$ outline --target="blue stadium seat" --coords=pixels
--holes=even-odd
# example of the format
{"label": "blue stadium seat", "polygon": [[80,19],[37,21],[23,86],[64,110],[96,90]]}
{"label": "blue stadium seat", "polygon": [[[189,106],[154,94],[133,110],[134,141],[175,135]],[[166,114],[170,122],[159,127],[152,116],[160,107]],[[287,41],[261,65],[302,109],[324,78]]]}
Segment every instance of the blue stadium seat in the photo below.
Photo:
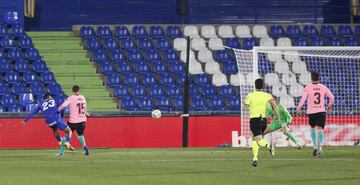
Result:
{"label": "blue stadium seat", "polygon": [[101,48],[100,41],[98,39],[94,38],[91,38],[86,40],[86,44],[85,48],[88,50],[92,51],[96,51],[100,49]]}
{"label": "blue stadium seat", "polygon": [[109,51],[116,50],[120,47],[119,46],[116,39],[115,39],[111,37],[106,39],[105,38],[103,48],[106,50],[111,50]]}
{"label": "blue stadium seat", "polygon": [[10,84],[14,84],[22,82],[21,81],[20,75],[16,72],[11,70],[7,72],[6,71],[5,77],[5,81]]}
{"label": "blue stadium seat", "polygon": [[220,98],[220,97],[214,96],[216,97],[212,97],[208,99],[209,101],[209,106],[210,110],[225,110],[225,104],[223,100],[223,99]]}
{"label": "blue stadium seat", "polygon": [[175,63],[174,63],[170,65],[170,72],[177,74],[181,74],[185,73],[185,67],[183,63],[179,62]]}
{"label": "blue stadium seat", "polygon": [[23,77],[23,81],[28,84],[35,83],[39,82],[37,78],[37,77],[36,73],[30,70],[29,70],[25,72],[24,72],[22,76]]}
{"label": "blue stadium seat", "polygon": [[305,25],[303,29],[303,35],[306,37],[315,37],[319,36],[319,33],[316,27],[314,26],[316,25]]}
{"label": "blue stadium seat", "polygon": [[20,94],[27,93],[27,91],[26,86],[22,83],[17,83],[12,85],[12,90],[11,90],[13,94],[20,96]]}
{"label": "blue stadium seat", "polygon": [[45,93],[45,91],[43,83],[33,83],[35,84],[30,84],[30,92],[34,95],[40,97],[42,97]]}
{"label": "blue stadium seat", "polygon": [[307,39],[304,37],[297,37],[299,38],[295,38],[293,42],[293,45],[296,46],[307,46]]}
{"label": "blue stadium seat", "polygon": [[5,73],[11,70],[12,69],[11,62],[8,60],[4,58],[0,58],[0,71],[1,73]]}
{"label": "blue stadium seat", "polygon": [[168,26],[167,29],[167,36],[173,39],[178,38],[184,37],[183,36],[183,34],[180,27],[178,26]]}
{"label": "blue stadium seat", "polygon": [[82,26],[80,29],[80,37],[85,39],[90,38],[94,38],[95,36],[95,31],[93,27],[89,26]]}
{"label": "blue stadium seat", "polygon": [[217,91],[215,86],[211,84],[207,84],[203,86],[202,89],[202,96],[206,97],[210,97],[217,96]]}
{"label": "blue stadium seat", "polygon": [[158,39],[156,44],[156,48],[162,51],[164,51],[168,50],[172,48],[172,46],[168,39],[166,38],[161,38],[159,39]]}
{"label": "blue stadium seat", "polygon": [[29,62],[30,61],[21,59],[16,61],[15,62],[15,68],[18,72],[23,73],[30,70],[30,67]]}
{"label": "blue stadium seat", "polygon": [[10,94],[5,94],[7,95],[3,95],[1,99],[1,102],[2,106],[7,108],[12,106],[16,104],[16,98],[15,96]]}
{"label": "blue stadium seat", "polygon": [[123,98],[128,97],[130,96],[128,88],[128,86],[122,85],[118,86],[117,85],[114,89],[114,96],[118,98]]}
{"label": "blue stadium seat", "polygon": [[131,50],[136,50],[137,48],[135,40],[131,38],[127,39],[122,39],[122,42],[121,43],[122,49],[130,51]]}
{"label": "blue stadium seat", "polygon": [[144,59],[142,55],[139,51],[135,50],[136,51],[130,51],[128,54],[128,58],[130,61],[135,63],[144,61]]}
{"label": "blue stadium seat", "polygon": [[22,26],[18,24],[14,25],[13,25],[11,29],[12,29],[12,35],[18,38],[22,36],[26,35],[25,31],[23,27],[24,26]]}
{"label": "blue stadium seat", "polygon": [[0,26],[0,37],[8,36],[9,35],[8,30],[6,27],[5,25],[4,27],[1,23]]}
{"label": "blue stadium seat", "polygon": [[220,89],[219,95],[225,97],[230,97],[228,98],[233,97],[236,95],[235,92],[234,87],[229,85],[224,85],[226,86],[221,86]]}
{"label": "blue stadium seat", "polygon": [[4,59],[7,58],[7,57],[4,51],[0,48],[0,59]]}
{"label": "blue stadium seat", "polygon": [[240,49],[241,47],[241,45],[238,39],[236,38],[225,38],[224,42],[226,47],[227,45],[228,47]]}
{"label": "blue stadium seat", "polygon": [[104,75],[107,75],[112,74],[116,72],[114,63],[109,62],[105,62],[101,64],[100,67],[100,73]]}
{"label": "blue stadium seat", "polygon": [[224,63],[223,72],[223,73],[228,75],[231,74],[237,74],[238,72],[237,64],[235,63]]}
{"label": "blue stadium seat", "polygon": [[162,111],[168,111],[172,110],[170,108],[170,102],[168,97],[161,97],[153,99],[155,100],[155,106],[153,107],[157,107],[156,108],[161,110]]}
{"label": "blue stadium seat", "polygon": [[189,87],[189,96],[193,98],[194,97],[200,97],[201,95],[199,88],[199,86],[191,84]]}
{"label": "blue stadium seat", "polygon": [[360,37],[360,25],[356,25],[355,28],[355,36]]}
{"label": "blue stadium seat", "polygon": [[135,38],[147,38],[148,36],[148,35],[147,31],[145,27],[140,25],[137,25],[133,27],[132,30],[132,36]]}
{"label": "blue stadium seat", "polygon": [[0,46],[1,46],[6,49],[8,49],[16,47],[16,45],[15,41],[8,36],[3,36],[2,38],[1,36],[0,42]]}
{"label": "blue stadium seat", "polygon": [[149,89],[149,96],[151,97],[160,98],[158,97],[163,97],[165,96],[165,92],[164,91],[160,85],[153,85],[155,86],[151,86]]}
{"label": "blue stadium seat", "polygon": [[154,106],[154,105],[150,98],[145,96],[145,97],[138,98],[139,110],[144,111],[149,111],[153,110]]}
{"label": "blue stadium seat", "polygon": [[327,37],[335,37],[336,35],[336,33],[334,27],[331,25],[322,25],[320,31],[320,36]]}
{"label": "blue stadium seat", "polygon": [[126,56],[123,51],[117,50],[111,52],[111,56],[110,59],[115,62],[117,63],[118,62],[125,62],[127,61]]}
{"label": "blue stadium seat", "polygon": [[191,99],[190,110],[195,111],[207,111],[208,109],[207,105],[206,104],[206,100],[202,97],[192,97]]}
{"label": "blue stadium seat", "polygon": [[[68,97],[67,95],[62,93],[63,94],[58,94],[53,96],[53,97],[56,103],[61,105]],[[65,108],[65,112],[69,112],[68,108],[69,107]]]}
{"label": "blue stadium seat", "polygon": [[107,86],[113,87],[120,86],[122,83],[121,76],[118,74],[109,74],[111,75],[107,75],[106,82]]}
{"label": "blue stadium seat", "polygon": [[142,77],[141,81],[142,85],[143,85],[147,87],[152,86],[157,84],[157,82],[154,75],[150,73],[142,75]]}
{"label": "blue stadium seat", "polygon": [[47,84],[56,82],[55,78],[54,73],[49,71],[44,71],[46,72],[42,72],[40,75],[40,81],[42,81],[42,82]]}
{"label": "blue stadium seat", "polygon": [[51,95],[56,95],[63,94],[63,92],[61,88],[60,84],[56,83],[50,83],[47,85],[48,91]]}
{"label": "blue stadium seat", "polygon": [[324,40],[320,37],[314,37],[312,38],[311,39],[311,46],[324,46],[325,44]]}
{"label": "blue stadium seat", "polygon": [[150,27],[149,36],[152,38],[163,38],[165,35],[163,28],[160,26],[152,26]]}
{"label": "blue stadium seat", "polygon": [[353,36],[353,32],[351,27],[349,26],[351,25],[340,25],[338,28],[338,36],[343,37],[349,37]]}
{"label": "blue stadium seat", "polygon": [[218,62],[223,62],[223,63],[228,61],[232,59],[231,58],[227,51],[225,50],[219,50],[215,52],[215,60]]}
{"label": "blue stadium seat", "polygon": [[230,97],[226,99],[227,103],[227,106],[226,106],[228,110],[236,111],[240,111],[241,109],[240,98],[238,97]]}
{"label": "blue stadium seat", "polygon": [[130,38],[130,33],[126,26],[119,26],[115,27],[115,37],[122,39],[125,38]]}
{"label": "blue stadium seat", "polygon": [[163,86],[170,86],[174,84],[175,83],[174,78],[173,76],[167,73],[166,73],[159,75],[159,84]]}
{"label": "blue stadium seat", "polygon": [[257,46],[257,43],[256,38],[244,38],[243,41],[243,48],[247,50],[251,50],[254,46]]}
{"label": "blue stadium seat", "polygon": [[342,46],[343,45],[341,39],[336,37],[332,37],[328,39],[327,44],[329,46]]}
{"label": "blue stadium seat", "polygon": [[37,106],[37,104],[27,104],[25,107],[25,111],[28,112],[32,112]]}
{"label": "blue stadium seat", "polygon": [[297,25],[289,25],[287,28],[287,36],[291,38],[297,38],[302,36],[302,34],[299,26]]}
{"label": "blue stadium seat", "polygon": [[17,60],[22,59],[22,52],[20,48],[10,48],[8,51],[8,58],[13,61]]}
{"label": "blue stadium seat", "polygon": [[26,107],[26,105],[31,104],[35,103],[34,102],[34,98],[32,93],[22,93],[24,94],[20,94],[19,99],[19,103],[21,106]]}
{"label": "blue stadium seat", "polygon": [[157,61],[159,62],[154,62],[153,67],[153,72],[159,74],[163,74],[167,72],[167,70],[166,66],[163,62]]}
{"label": "blue stadium seat", "polygon": [[153,50],[148,50],[146,54],[146,60],[150,61],[148,62],[153,62],[161,60],[161,56],[160,55],[156,50],[152,49]]}
{"label": "blue stadium seat", "polygon": [[118,63],[118,68],[117,68],[119,73],[122,74],[129,74],[133,72],[132,67],[128,62],[124,61],[122,62],[118,62],[117,65]]}
{"label": "blue stadium seat", "polygon": [[142,97],[147,96],[146,88],[143,86],[138,84],[136,85],[131,87],[131,95],[134,97]]}
{"label": "blue stadium seat", "polygon": [[13,112],[13,113],[17,112],[18,113],[23,111],[23,108],[20,106],[16,104],[12,104],[14,105],[9,105],[8,110],[8,112]]}
{"label": "blue stadium seat", "polygon": [[154,48],[154,45],[151,39],[145,38],[141,38],[143,39],[139,39],[139,49],[145,51],[146,51],[150,50]]}
{"label": "blue stadium seat", "polygon": [[270,35],[271,37],[276,39],[280,37],[285,37],[286,35],[285,31],[281,25],[272,25],[270,28]]}
{"label": "blue stadium seat", "polygon": [[360,46],[360,44],[359,40],[355,37],[347,37],[345,40],[345,45],[348,46]]}
{"label": "blue stadium seat", "polygon": [[150,65],[148,63],[144,62],[140,62],[136,64],[135,65],[135,72],[141,74],[145,74],[150,73],[151,69],[150,71]]}
{"label": "blue stadium seat", "polygon": [[92,60],[97,63],[102,63],[106,61],[108,61],[108,59],[105,51],[101,50],[97,50],[96,52],[95,50]]}
{"label": "blue stadium seat", "polygon": [[19,24],[18,17],[18,13],[15,11],[8,11],[10,12],[6,12],[3,14],[4,22],[5,24],[13,26],[11,25],[14,25]]}
{"label": "blue stadium seat", "polygon": [[201,86],[204,86],[211,83],[209,78],[207,74],[196,74],[198,75],[194,75],[194,84]]}
{"label": "blue stadium seat", "polygon": [[2,96],[10,93],[8,86],[6,83],[0,83],[0,96]]}
{"label": "blue stadium seat", "polygon": [[125,78],[124,83],[125,84],[129,86],[134,86],[140,83],[139,82],[139,81],[136,75],[132,74],[126,74],[124,80]]}
{"label": "blue stadium seat", "polygon": [[183,97],[178,97],[173,99],[172,107],[173,107],[175,111],[179,111],[183,110],[183,105],[184,105],[183,101]]}
{"label": "blue stadium seat", "polygon": [[180,74],[175,76],[176,80],[176,84],[180,85],[184,85],[186,76],[186,74]]}
{"label": "blue stadium seat", "polygon": [[97,28],[97,36],[101,38],[108,38],[112,37],[112,33],[109,27],[107,26],[100,26],[98,27]]}
{"label": "blue stadium seat", "polygon": [[180,62],[179,57],[176,51],[175,51],[171,49],[164,51],[163,57],[166,62],[173,63]]}
{"label": "blue stadium seat", "polygon": [[184,96],[183,95],[182,90],[182,86],[172,85],[170,85],[167,89],[167,95],[172,98],[176,98]]}
{"label": "blue stadium seat", "polygon": [[129,97],[125,97],[127,98],[123,98],[121,102],[121,104],[122,102],[121,107],[124,109],[128,111],[137,111],[138,109],[137,104],[136,106],[136,102],[133,98]]}
{"label": "blue stadium seat", "polygon": [[34,48],[29,48],[25,50],[25,58],[26,58],[30,60],[40,60],[41,58],[38,50]]}
{"label": "blue stadium seat", "polygon": [[19,47],[23,49],[32,48],[34,47],[32,41],[30,37],[26,36],[23,36],[19,38]]}
{"label": "blue stadium seat", "polygon": [[36,60],[38,61],[33,61],[32,64],[32,68],[35,72],[39,73],[44,72],[48,70],[46,64],[43,60]]}

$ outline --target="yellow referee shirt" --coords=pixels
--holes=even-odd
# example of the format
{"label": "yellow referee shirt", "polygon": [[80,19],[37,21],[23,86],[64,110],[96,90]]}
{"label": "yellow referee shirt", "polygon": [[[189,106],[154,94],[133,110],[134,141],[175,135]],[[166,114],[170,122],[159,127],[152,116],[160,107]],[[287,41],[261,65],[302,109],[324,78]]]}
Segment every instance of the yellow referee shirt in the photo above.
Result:
{"label": "yellow referee shirt", "polygon": [[248,94],[245,100],[245,105],[248,105],[250,110],[250,118],[257,118],[259,117],[266,118],[266,111],[267,105],[269,102],[269,101],[273,99],[272,95],[271,95],[268,93],[261,91],[255,91],[253,92]]}

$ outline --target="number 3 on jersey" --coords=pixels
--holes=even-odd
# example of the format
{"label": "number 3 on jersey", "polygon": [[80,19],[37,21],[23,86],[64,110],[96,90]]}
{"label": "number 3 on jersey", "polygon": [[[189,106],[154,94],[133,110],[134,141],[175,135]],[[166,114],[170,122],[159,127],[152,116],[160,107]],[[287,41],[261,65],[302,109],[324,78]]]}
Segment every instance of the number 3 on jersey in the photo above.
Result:
{"label": "number 3 on jersey", "polygon": [[48,102],[44,102],[42,105],[43,112],[44,111],[48,109],[48,108],[56,106],[55,105],[55,101],[53,100],[49,100]]}
{"label": "number 3 on jersey", "polygon": [[321,100],[321,94],[317,92],[315,93],[314,94],[315,98],[316,96],[316,100],[313,102],[316,104],[320,104]]}

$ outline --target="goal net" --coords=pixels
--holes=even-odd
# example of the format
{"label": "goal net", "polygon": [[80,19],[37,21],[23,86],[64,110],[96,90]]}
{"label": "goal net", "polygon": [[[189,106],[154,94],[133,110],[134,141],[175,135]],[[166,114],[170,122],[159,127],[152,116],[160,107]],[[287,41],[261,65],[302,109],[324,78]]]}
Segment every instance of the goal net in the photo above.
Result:
{"label": "goal net", "polygon": [[[293,118],[293,122],[290,127],[290,130],[302,145],[311,146],[310,129],[307,116],[299,116],[295,114],[295,109],[299,102],[303,92],[304,87],[311,82],[310,72],[315,71],[320,72],[320,80],[322,84],[326,85],[335,96],[335,103],[331,112],[327,113],[327,117],[325,131],[325,145],[332,146],[341,146],[352,145],[360,136],[360,48],[356,47],[256,47],[252,50],[240,50],[234,49],[239,71],[241,101],[244,102],[246,95],[254,90],[254,81],[258,78],[263,78],[265,82],[265,87],[264,91],[268,92],[280,98],[280,103],[288,109]],[[241,109],[241,137],[245,137],[248,142],[252,136],[249,126],[249,111]],[[272,142],[278,146],[289,146],[294,145],[280,132],[274,132],[271,136]],[[302,111],[306,113],[306,103]]]}

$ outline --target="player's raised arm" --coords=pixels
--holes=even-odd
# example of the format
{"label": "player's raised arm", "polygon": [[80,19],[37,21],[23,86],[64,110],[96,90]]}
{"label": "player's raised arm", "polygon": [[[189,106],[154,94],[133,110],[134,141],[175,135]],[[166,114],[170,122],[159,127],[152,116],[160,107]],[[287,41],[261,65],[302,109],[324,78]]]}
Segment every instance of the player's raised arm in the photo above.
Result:
{"label": "player's raised arm", "polygon": [[39,103],[33,111],[25,117],[25,118],[21,123],[20,125],[22,126],[26,124],[26,122],[41,110],[41,103]]}
{"label": "player's raised arm", "polygon": [[66,107],[70,104],[70,101],[68,97],[58,108],[59,112],[60,111]]}
{"label": "player's raised arm", "polygon": [[328,88],[326,88],[326,90],[325,94],[328,98],[329,96],[329,101],[327,109],[328,112],[330,112],[334,103],[334,96]]}

